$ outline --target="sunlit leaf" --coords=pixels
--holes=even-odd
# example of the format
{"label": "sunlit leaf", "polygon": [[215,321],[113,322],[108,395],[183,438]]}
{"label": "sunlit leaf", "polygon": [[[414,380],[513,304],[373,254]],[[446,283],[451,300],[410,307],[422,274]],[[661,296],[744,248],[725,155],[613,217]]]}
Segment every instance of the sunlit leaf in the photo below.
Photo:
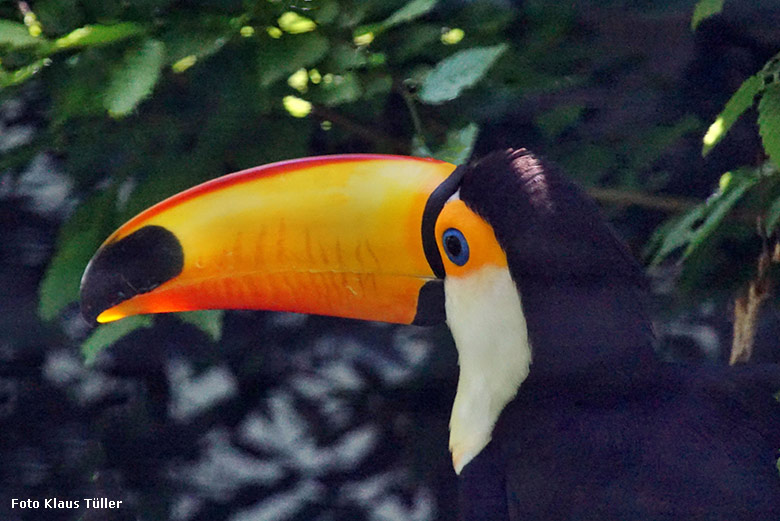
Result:
{"label": "sunlit leaf", "polygon": [[74,30],[68,34],[58,39],[54,43],[55,47],[62,49],[89,46],[97,46],[111,44],[124,39],[140,35],[145,31],[144,27],[135,23],[129,22],[123,22],[110,25],[87,25]]}
{"label": "sunlit leaf", "polygon": [[122,62],[112,75],[110,83],[104,98],[104,106],[112,117],[121,117],[130,114],[142,100],[150,96],[160,77],[161,69],[164,63],[165,47],[163,43],[149,38],[138,47],[130,49]]}
{"label": "sunlit leaf", "polygon": [[311,102],[295,96],[290,95],[284,97],[282,101],[285,109],[291,116],[298,118],[303,118],[309,115],[312,109],[312,105]]}
{"label": "sunlit leaf", "polygon": [[20,48],[38,45],[46,40],[32,36],[26,26],[22,23],[0,19],[0,46],[6,45],[15,48]]}
{"label": "sunlit leaf", "polygon": [[724,0],[699,0],[695,7],[691,22],[691,29],[695,31],[699,24],[705,19],[718,14],[723,10]]}
{"label": "sunlit leaf", "polygon": [[761,136],[764,149],[775,166],[780,166],[780,84],[773,83],[765,88],[758,106],[758,116],[759,132]]}
{"label": "sunlit leaf", "polygon": [[66,306],[78,299],[81,276],[89,260],[110,230],[114,223],[112,217],[114,210],[115,194],[112,189],[95,195],[83,202],[60,230],[56,252],[47,269],[39,288],[39,315],[45,320],[51,320]]}
{"label": "sunlit leaf", "polygon": [[91,365],[103,350],[127,335],[137,330],[151,327],[153,323],[153,318],[149,315],[138,315],[125,318],[121,320],[101,325],[95,329],[89,337],[82,343],[81,352],[87,365]]}
{"label": "sunlit leaf", "polygon": [[193,325],[201,330],[209,336],[215,342],[221,339],[224,314],[224,310],[199,310],[195,311],[177,313],[178,318],[185,322]]}
{"label": "sunlit leaf", "polygon": [[446,141],[443,147],[434,153],[432,157],[458,165],[465,163],[470,157],[480,128],[475,123],[471,123],[461,129],[448,132]]}
{"label": "sunlit leaf", "polygon": [[278,39],[265,39],[262,43],[258,53],[260,81],[261,86],[268,86],[281,79],[286,79],[291,74],[301,68],[313,65],[323,58],[329,49],[328,39],[318,34],[313,32],[297,35],[286,35]]}
{"label": "sunlit leaf", "polygon": [[458,28],[454,28],[448,30],[442,34],[440,38],[442,43],[446,45],[455,45],[461,42],[465,36],[465,30]]}
{"label": "sunlit leaf", "polygon": [[51,62],[48,58],[43,58],[28,65],[12,71],[7,71],[0,69],[0,88],[21,84],[31,78]]}
{"label": "sunlit leaf", "polygon": [[715,145],[720,142],[731,127],[743,113],[753,105],[755,97],[763,87],[763,81],[759,73],[747,79],[739,88],[729,100],[722,111],[711,125],[705,135],[703,139],[702,155],[706,156]]}
{"label": "sunlit leaf", "polygon": [[288,11],[283,13],[278,20],[279,27],[284,31],[291,34],[297,34],[310,32],[316,29],[316,23],[312,20],[301,15],[293,11]]}
{"label": "sunlit leaf", "polygon": [[507,49],[508,45],[503,43],[498,45],[489,47],[476,47],[460,51],[446,58],[437,64],[424,81],[420,93],[420,98],[423,102],[431,104],[438,104],[457,98],[463,90],[476,84],[487,72],[495,62]]}

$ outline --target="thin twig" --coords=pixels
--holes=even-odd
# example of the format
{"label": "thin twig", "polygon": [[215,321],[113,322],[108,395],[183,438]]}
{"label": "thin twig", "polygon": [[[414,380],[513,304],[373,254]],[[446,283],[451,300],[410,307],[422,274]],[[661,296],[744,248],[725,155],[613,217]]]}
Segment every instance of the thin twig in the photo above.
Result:
{"label": "thin twig", "polygon": [[319,105],[312,106],[312,115],[317,118],[323,121],[329,121],[360,137],[368,141],[397,153],[409,153],[409,144],[388,134],[382,132],[374,127],[368,127],[330,109]]}
{"label": "thin twig", "polygon": [[590,196],[602,203],[615,204],[622,206],[638,206],[643,208],[657,210],[669,213],[681,213],[689,210],[701,204],[703,201],[693,198],[654,195],[642,192],[610,188],[592,187],[587,190]]}

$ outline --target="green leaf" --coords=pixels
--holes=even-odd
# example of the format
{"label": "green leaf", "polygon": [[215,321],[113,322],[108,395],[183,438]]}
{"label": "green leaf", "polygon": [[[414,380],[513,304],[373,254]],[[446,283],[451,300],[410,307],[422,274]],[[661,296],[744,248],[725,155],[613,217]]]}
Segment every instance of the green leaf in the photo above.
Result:
{"label": "green leaf", "polygon": [[437,64],[424,81],[420,93],[420,99],[424,102],[430,104],[439,104],[457,98],[463,90],[476,84],[487,72],[494,63],[509,47],[503,43],[492,47],[477,47],[460,51],[446,58]]}
{"label": "green leaf", "polygon": [[399,30],[398,41],[392,48],[396,63],[401,63],[426,55],[432,51],[437,51],[440,47],[439,42],[442,35],[442,30],[440,25],[434,24],[421,24],[417,23],[403,30]]}
{"label": "green leaf", "polygon": [[330,51],[327,62],[327,70],[334,73],[346,71],[359,68],[365,65],[368,61],[367,57],[366,50],[362,48],[357,48],[349,44],[343,43],[334,46]]}
{"label": "green leaf", "polygon": [[46,40],[32,36],[25,25],[21,23],[8,20],[0,19],[0,46],[5,45],[15,48],[20,48],[38,45]]}
{"label": "green leaf", "polygon": [[758,106],[758,116],[759,132],[761,136],[764,149],[775,166],[780,166],[780,84],[774,83],[767,86],[764,91]]}
{"label": "green leaf", "polygon": [[382,31],[394,26],[412,21],[422,16],[430,11],[435,7],[437,0],[412,0],[395,12],[382,22],[380,22],[379,27]]}
{"label": "green leaf", "polygon": [[739,88],[729,100],[722,111],[711,125],[703,138],[702,156],[706,156],[715,145],[720,142],[731,127],[743,113],[753,105],[755,97],[764,87],[763,81],[760,73],[748,78]]}
{"label": "green leaf", "polygon": [[104,106],[112,117],[123,117],[132,112],[141,101],[150,95],[159,79],[165,56],[165,47],[163,43],[149,38],[138,47],[131,48],[126,54],[118,68],[113,71],[110,83],[104,98]]}
{"label": "green leaf", "polygon": [[646,255],[652,255],[651,265],[657,265],[664,261],[670,254],[689,243],[693,236],[693,230],[695,226],[703,217],[706,211],[705,205],[703,204],[693,208],[684,214],[670,219],[657,229],[648,243],[646,251]]}
{"label": "green leaf", "polygon": [[28,65],[12,71],[6,71],[0,68],[0,88],[8,87],[20,84],[31,78],[46,66],[50,64],[50,60],[47,58],[43,58]]}
{"label": "green leaf", "polygon": [[216,36],[212,34],[190,34],[182,35],[177,33],[173,35],[166,35],[170,38],[166,41],[166,60],[171,66],[174,72],[180,73],[194,65],[197,61],[202,60],[214,54],[223,48],[229,39],[224,36]]}
{"label": "green leaf", "polygon": [[198,328],[208,335],[215,342],[221,338],[222,332],[224,314],[224,310],[200,310],[196,311],[177,313],[177,317],[184,322],[191,324]]}
{"label": "green leaf", "polygon": [[122,40],[142,34],[145,30],[143,26],[130,22],[124,22],[110,25],[87,25],[74,30],[68,34],[58,39],[54,43],[55,47],[61,49],[67,49],[77,47],[108,45]]}
{"label": "green leaf", "polygon": [[780,197],[773,201],[768,210],[766,214],[766,234],[769,235],[773,234],[777,227],[778,223],[780,220]]}
{"label": "green leaf", "polygon": [[448,132],[444,146],[433,154],[434,158],[457,165],[465,163],[470,157],[480,128],[475,123],[471,123],[461,129]]}
{"label": "green leaf", "polygon": [[329,46],[328,40],[315,32],[296,35],[285,35],[277,39],[269,38],[264,41],[258,52],[260,80],[260,84],[266,87],[281,79],[285,79],[291,74],[301,68],[316,64],[327,53]]}
{"label": "green leaf", "polygon": [[754,169],[746,168],[730,173],[725,173],[724,177],[731,176],[730,180],[723,184],[727,185],[717,193],[709,198],[705,206],[706,210],[706,216],[703,223],[694,230],[690,242],[683,255],[683,259],[689,256],[706,241],[721,223],[726,216],[735,205],[760,179],[758,172]]}
{"label": "green leaf", "polygon": [[701,22],[707,18],[718,14],[723,10],[724,0],[700,0],[695,7],[691,22],[691,29],[695,30]]}
{"label": "green leaf", "polygon": [[139,329],[151,327],[153,322],[151,315],[136,315],[113,322],[101,325],[93,331],[91,335],[82,343],[81,350],[85,360],[85,364],[90,365],[95,361],[99,353],[123,337]]}
{"label": "green leaf", "polygon": [[706,203],[697,206],[687,212],[683,215],[669,220],[658,229],[648,243],[646,253],[653,256],[650,264],[657,265],[678,249],[687,245],[681,259],[686,259],[692,255],[707,242],[736,204],[760,179],[758,170],[750,168],[746,168],[724,174],[721,179],[721,187],[719,191],[708,199]]}
{"label": "green leaf", "polygon": [[39,288],[39,314],[44,321],[52,320],[67,305],[78,299],[81,276],[88,262],[114,224],[112,217],[114,212],[115,193],[112,189],[94,195],[82,203],[60,230],[56,251],[47,269]]}

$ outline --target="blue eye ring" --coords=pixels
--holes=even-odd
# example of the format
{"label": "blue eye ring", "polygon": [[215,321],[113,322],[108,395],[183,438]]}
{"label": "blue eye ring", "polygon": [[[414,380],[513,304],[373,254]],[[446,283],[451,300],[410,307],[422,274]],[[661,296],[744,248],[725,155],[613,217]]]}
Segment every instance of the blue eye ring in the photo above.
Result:
{"label": "blue eye ring", "polygon": [[454,228],[448,228],[442,235],[442,242],[443,248],[449,259],[456,265],[461,266],[465,265],[469,258],[470,253],[468,243],[462,232]]}

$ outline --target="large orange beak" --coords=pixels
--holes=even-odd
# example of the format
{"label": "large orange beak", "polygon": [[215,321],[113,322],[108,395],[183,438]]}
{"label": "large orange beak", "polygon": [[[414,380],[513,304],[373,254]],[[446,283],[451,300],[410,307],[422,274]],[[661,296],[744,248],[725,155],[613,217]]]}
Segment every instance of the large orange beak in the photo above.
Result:
{"label": "large orange beak", "polygon": [[452,175],[455,166],[439,161],[396,156],[346,155],[303,159],[273,164],[228,175],[189,189],[155,205],[127,222],[107,239],[87,266],[81,282],[82,313],[89,321],[107,322],[138,314],[208,309],[254,309],[281,310],[401,323],[433,323],[444,320],[441,260],[433,236],[433,223],[444,202],[458,187]]}

